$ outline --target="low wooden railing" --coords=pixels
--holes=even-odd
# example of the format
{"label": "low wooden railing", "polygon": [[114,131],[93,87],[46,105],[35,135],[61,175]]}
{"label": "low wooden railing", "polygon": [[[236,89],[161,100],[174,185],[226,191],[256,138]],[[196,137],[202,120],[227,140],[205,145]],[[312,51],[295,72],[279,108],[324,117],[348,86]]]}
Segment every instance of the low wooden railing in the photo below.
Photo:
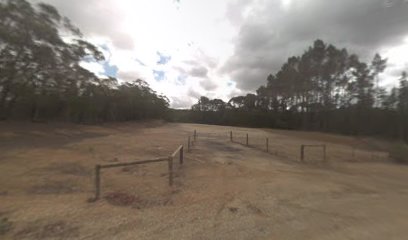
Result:
{"label": "low wooden railing", "polygon": [[149,160],[136,161],[132,162],[128,162],[108,164],[97,164],[95,167],[95,195],[93,199],[91,199],[91,201],[95,201],[99,199],[100,198],[101,186],[101,170],[104,169],[110,168],[130,166],[134,165],[147,164],[152,163],[163,162],[167,161],[168,163],[168,167],[169,185],[172,186],[173,184],[173,161],[177,154],[179,154],[179,161],[180,165],[182,165],[184,161],[184,149],[183,145],[180,145],[171,155],[167,157],[163,157]]}

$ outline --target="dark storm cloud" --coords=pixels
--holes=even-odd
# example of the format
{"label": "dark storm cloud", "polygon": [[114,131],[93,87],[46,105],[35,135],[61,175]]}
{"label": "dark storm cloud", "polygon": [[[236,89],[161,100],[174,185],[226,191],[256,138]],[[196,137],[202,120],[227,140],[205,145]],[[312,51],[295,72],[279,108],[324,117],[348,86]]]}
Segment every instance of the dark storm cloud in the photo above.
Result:
{"label": "dark storm cloud", "polygon": [[208,91],[212,91],[216,89],[218,87],[216,83],[214,83],[211,79],[207,78],[200,80],[200,85],[204,90]]}
{"label": "dark storm cloud", "polygon": [[191,76],[195,77],[204,78],[206,77],[208,72],[207,68],[206,68],[202,66],[198,66],[200,67],[195,67],[190,70],[189,73]]}
{"label": "dark storm cloud", "polygon": [[200,98],[201,94],[193,89],[191,88],[189,88],[187,94],[189,97],[192,97],[196,99]]}
{"label": "dark storm cloud", "polygon": [[[364,58],[370,57],[381,48],[386,48],[400,44],[404,37],[408,35],[408,2],[404,0],[338,0],[334,1],[320,0],[292,0],[288,8],[283,8],[280,1],[258,1],[253,3],[251,10],[246,18],[242,21],[242,12],[247,4],[239,0],[231,4],[227,13],[232,23],[242,22],[232,56],[222,68],[222,72],[230,75],[233,80],[237,82],[237,87],[244,90],[254,90],[264,83],[268,74],[276,72],[287,58],[293,55],[299,55],[318,38],[341,47],[346,47],[351,51],[359,54]],[[240,9],[239,4],[244,5]]]}

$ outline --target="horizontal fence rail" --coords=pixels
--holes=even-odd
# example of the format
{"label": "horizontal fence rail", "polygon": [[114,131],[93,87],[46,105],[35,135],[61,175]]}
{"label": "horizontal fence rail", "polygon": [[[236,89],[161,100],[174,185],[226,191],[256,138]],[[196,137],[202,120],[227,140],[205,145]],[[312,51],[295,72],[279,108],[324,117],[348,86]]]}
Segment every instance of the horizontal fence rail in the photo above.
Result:
{"label": "horizontal fence rail", "polygon": [[[193,133],[188,135],[187,140],[187,152],[191,152],[199,137],[202,139],[222,139],[248,147],[264,151],[267,153],[280,157],[288,159],[299,159],[299,155],[297,153],[299,145],[289,144],[288,140],[282,140],[276,137],[267,137],[257,134],[250,136],[246,131],[239,131],[235,132],[231,131],[217,133],[205,132],[198,134],[195,129]],[[179,163],[181,166],[184,162],[184,146],[180,144],[172,154],[167,157],[162,157],[154,159],[137,161],[107,164],[99,164],[95,166],[95,195],[94,200],[100,199],[101,185],[101,170],[104,169],[129,166],[134,165],[155,163],[160,162],[168,162],[169,185],[173,186],[173,162],[177,155],[179,155]],[[335,149],[331,150],[331,156],[337,158],[344,160],[355,160],[357,155],[372,159],[386,159],[390,157],[386,154],[379,152],[371,152],[359,150],[357,151],[354,147],[350,149]],[[327,148],[326,144],[300,144],[300,162],[305,162],[305,158],[306,148],[322,148],[322,154],[323,162],[327,162]],[[311,154],[315,158],[316,154]]]}
{"label": "horizontal fence rail", "polygon": [[[230,142],[240,144],[244,146],[264,151],[267,153],[284,158],[291,159],[298,159],[298,155],[296,154],[296,150],[299,145],[290,145],[277,141],[277,138],[273,138],[262,136],[258,134],[252,135],[244,131],[239,131],[235,132],[230,130],[224,133],[214,133],[208,132],[200,133],[200,138],[207,139],[214,139],[212,138],[229,140]],[[326,163],[327,159],[326,148],[326,144],[302,144],[301,147],[303,149],[306,147],[323,147],[323,159]],[[303,157],[301,157],[301,162],[304,162],[304,150],[302,150],[303,154]],[[197,135],[196,131],[194,134]]]}
{"label": "horizontal fence rail", "polygon": [[164,158],[159,158],[150,160],[146,160],[131,162],[117,163],[111,164],[107,164],[99,165],[101,169],[106,168],[122,167],[134,165],[150,163],[154,163],[159,162],[166,161],[169,159],[166,157]]}
{"label": "horizontal fence rail", "polygon": [[110,168],[130,166],[135,165],[155,163],[162,162],[168,162],[168,166],[169,184],[171,187],[173,184],[173,159],[177,156],[175,155],[179,154],[179,161],[180,165],[182,165],[184,161],[184,149],[183,145],[180,145],[171,155],[167,157],[163,157],[147,160],[143,160],[131,162],[127,162],[107,164],[97,164],[95,167],[95,177],[94,181],[95,185],[95,195],[93,199],[91,199],[91,201],[95,201],[99,199],[100,198],[101,188],[101,170]]}
{"label": "horizontal fence rail", "polygon": [[[236,131],[238,132],[229,131],[221,133],[200,133],[199,135],[195,129],[192,135],[189,134],[187,138],[187,152],[191,152],[199,137],[202,139],[213,139],[211,138],[221,139],[256,149],[261,150],[273,155],[288,159],[299,159],[299,155],[297,153],[299,145],[295,144],[290,144],[288,139],[284,140],[277,137],[271,137],[260,136],[257,134],[251,136],[247,133],[243,131]],[[173,186],[173,161],[179,154],[179,163],[181,166],[184,162],[184,146],[180,145],[170,156],[147,160],[107,164],[99,164],[95,166],[95,196],[93,200],[97,201],[100,197],[101,187],[101,170],[104,169],[118,167],[122,167],[134,165],[154,163],[168,161],[169,186]],[[345,160],[351,157],[351,160],[355,160],[357,153],[360,155],[369,156],[372,160],[377,159],[388,159],[389,157],[388,153],[384,154],[383,152],[371,152],[359,150],[357,151],[354,147],[350,149],[335,149],[331,150],[331,156]],[[305,162],[305,148],[322,148],[322,157],[324,162],[327,162],[327,149],[326,144],[300,144],[300,162]]]}

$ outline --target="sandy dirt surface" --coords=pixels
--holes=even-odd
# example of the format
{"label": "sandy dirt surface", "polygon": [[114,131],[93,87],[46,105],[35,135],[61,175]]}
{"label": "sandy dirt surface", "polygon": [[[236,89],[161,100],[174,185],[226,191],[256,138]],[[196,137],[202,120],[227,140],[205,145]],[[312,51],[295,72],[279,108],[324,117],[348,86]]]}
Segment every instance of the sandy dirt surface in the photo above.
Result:
{"label": "sandy dirt surface", "polygon": [[[329,134],[263,129],[236,128],[219,126],[150,122],[146,123],[120,123],[97,126],[75,125],[59,123],[46,124],[0,123],[0,239],[234,239],[408,239],[408,167],[391,163],[378,146],[379,142]],[[168,187],[167,163],[161,163],[102,170],[102,199],[93,203],[87,201],[93,194],[93,168],[97,164],[142,160],[170,155],[180,144],[186,145],[187,136],[192,134],[195,128],[198,133],[198,139],[191,152],[185,154],[185,165],[175,164],[174,186]],[[301,144],[326,144],[328,163],[322,163],[322,149],[306,149],[305,163],[299,162],[299,149]],[[269,138],[269,154],[265,150],[265,137]],[[229,141],[229,133],[232,129],[234,144]],[[249,147],[245,147],[247,132],[249,136]]]}

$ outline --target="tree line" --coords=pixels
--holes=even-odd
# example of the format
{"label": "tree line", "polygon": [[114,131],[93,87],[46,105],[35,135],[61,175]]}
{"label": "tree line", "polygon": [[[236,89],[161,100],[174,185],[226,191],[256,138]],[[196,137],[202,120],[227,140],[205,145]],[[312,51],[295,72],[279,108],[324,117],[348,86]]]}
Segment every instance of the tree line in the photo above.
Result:
{"label": "tree line", "polygon": [[402,72],[399,80],[399,86],[388,90],[380,86],[379,74],[385,70],[387,61],[378,54],[368,63],[364,62],[355,54],[349,53],[346,48],[341,49],[317,39],[301,56],[294,56],[287,59],[278,72],[267,76],[265,85],[259,87],[255,94],[248,94],[244,96],[236,96],[225,102],[220,99],[209,99],[205,97],[201,97],[198,102],[191,107],[191,111],[173,111],[173,118],[182,121],[190,121],[204,123],[237,125],[259,127],[269,127],[291,129],[314,130],[356,135],[376,135],[403,139],[408,142],[408,81],[406,72]]}
{"label": "tree line", "polygon": [[290,57],[276,73],[267,76],[265,85],[259,87],[255,94],[233,97],[227,103],[220,99],[210,99],[203,97],[189,110],[168,110],[169,103],[168,99],[152,90],[147,83],[139,79],[132,82],[121,82],[111,77],[100,77],[81,66],[82,61],[97,62],[106,60],[98,47],[85,40],[80,30],[71,23],[69,19],[63,16],[51,5],[40,3],[34,5],[25,0],[0,0],[0,119],[29,119],[33,121],[62,120],[77,122],[92,122],[137,120],[147,118],[164,118],[174,121],[184,121],[215,124],[325,131],[358,135],[378,135],[402,139],[408,142],[408,79],[406,71],[400,74],[399,86],[388,90],[380,87],[379,76],[386,68],[387,61],[378,54],[367,64],[356,55],[317,39],[301,56]]}
{"label": "tree line", "polygon": [[81,61],[98,62],[105,60],[104,55],[96,46],[86,41],[79,29],[72,24],[69,19],[61,15],[53,6],[42,3],[34,5],[24,0],[0,0],[0,119],[29,119],[33,121],[60,120],[79,122],[93,122],[134,120],[146,118],[159,118],[163,117],[168,107],[168,100],[165,96],[159,95],[150,88],[147,83],[139,79],[132,82],[121,83],[116,79],[111,77],[101,78],[81,66]]}

